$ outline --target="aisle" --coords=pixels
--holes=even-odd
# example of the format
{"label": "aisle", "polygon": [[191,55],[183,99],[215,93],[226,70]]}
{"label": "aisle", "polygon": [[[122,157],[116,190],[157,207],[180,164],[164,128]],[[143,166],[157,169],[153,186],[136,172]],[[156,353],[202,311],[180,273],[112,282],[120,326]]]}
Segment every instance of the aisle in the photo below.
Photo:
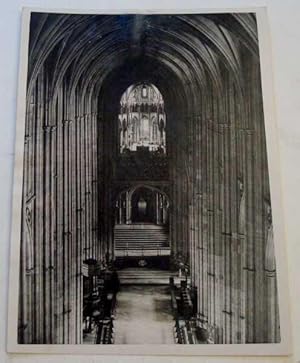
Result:
{"label": "aisle", "polygon": [[168,290],[168,286],[158,286],[133,285],[129,286],[123,286],[117,297],[117,304],[115,326],[115,344],[174,344],[173,331],[174,322],[171,309],[170,296]]}

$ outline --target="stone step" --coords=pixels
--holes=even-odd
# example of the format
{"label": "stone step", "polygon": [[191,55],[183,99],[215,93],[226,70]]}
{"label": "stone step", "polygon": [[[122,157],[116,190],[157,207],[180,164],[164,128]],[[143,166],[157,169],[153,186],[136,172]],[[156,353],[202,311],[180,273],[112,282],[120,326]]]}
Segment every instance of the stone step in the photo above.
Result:
{"label": "stone step", "polygon": [[125,230],[123,229],[129,230],[133,229],[136,230],[140,229],[141,230],[151,229],[152,230],[161,230],[165,231],[168,229],[163,225],[158,225],[151,223],[133,223],[129,224],[116,224],[114,228],[116,229],[114,230]]}
{"label": "stone step", "polygon": [[116,257],[123,257],[128,256],[134,257],[170,255],[169,238],[165,227],[152,224],[131,224],[127,225],[115,225],[114,237]]}
{"label": "stone step", "polygon": [[116,236],[115,234],[115,240],[146,240],[144,241],[151,240],[168,240],[168,237],[166,236],[160,236],[144,235],[140,236],[134,235],[131,236],[127,235],[123,234],[125,235]]}
{"label": "stone step", "polygon": [[167,270],[163,270],[158,268],[154,268],[138,267],[130,267],[126,268],[118,270],[119,275],[120,274],[125,273],[134,273],[138,272],[140,274],[144,274],[142,273],[148,274],[146,273],[159,274],[166,273],[166,274],[170,273],[174,273],[174,271]]}
{"label": "stone step", "polygon": [[123,237],[115,238],[115,241],[121,242],[124,241],[124,242],[131,241],[142,241],[146,243],[149,242],[164,241],[168,241],[168,239],[166,238],[154,238],[146,237],[142,238],[134,237],[129,238],[125,236],[121,236]]}
{"label": "stone step", "polygon": [[121,236],[115,236],[115,241],[117,240],[119,241],[126,240],[135,240],[152,241],[157,241],[161,240],[166,241],[169,239],[167,237],[157,236],[135,236],[137,235],[131,236],[123,235]]}
{"label": "stone step", "polygon": [[126,246],[130,247],[134,246],[139,247],[139,246],[144,247],[142,246],[147,247],[155,246],[162,247],[168,247],[168,245],[164,242],[149,242],[143,243],[139,241],[126,242],[122,241],[122,242],[117,243],[117,246]]}
{"label": "stone step", "polygon": [[167,246],[151,246],[143,248],[143,246],[117,246],[115,249],[116,251],[121,250],[125,250],[123,249],[130,250],[137,250],[141,251],[146,250],[167,250],[170,248]]}
{"label": "stone step", "polygon": [[167,236],[167,233],[166,233],[162,231],[156,231],[156,232],[140,230],[120,230],[116,231],[115,229],[114,234],[117,235],[156,235]]}
{"label": "stone step", "polygon": [[171,254],[170,248],[161,248],[157,249],[143,249],[145,250],[139,249],[126,249],[115,250],[115,257],[119,258],[134,257],[141,257],[139,258],[147,257],[168,256],[172,255]]}
{"label": "stone step", "polygon": [[147,269],[143,268],[128,268],[130,269],[119,270],[118,273],[121,285],[145,284],[152,285],[159,285],[163,284],[165,285],[169,284],[169,277],[176,277],[177,273],[172,271],[166,270]]}

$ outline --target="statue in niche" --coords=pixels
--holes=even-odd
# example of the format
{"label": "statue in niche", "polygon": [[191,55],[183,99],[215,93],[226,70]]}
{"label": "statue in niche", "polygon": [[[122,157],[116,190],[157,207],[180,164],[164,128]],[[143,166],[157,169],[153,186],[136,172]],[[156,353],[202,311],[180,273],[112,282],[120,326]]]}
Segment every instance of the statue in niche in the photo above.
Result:
{"label": "statue in niche", "polygon": [[153,120],[153,142],[156,143],[157,143],[158,139],[157,141],[157,123],[154,117]]}
{"label": "statue in niche", "polygon": [[239,217],[238,230],[239,234],[243,235],[245,234],[246,218],[246,212],[245,197],[244,184],[242,178],[239,177],[238,179],[238,183],[239,201]]}
{"label": "statue in niche", "polygon": [[162,119],[161,119],[159,124],[160,136],[160,143],[163,143],[164,139],[164,123]]}
{"label": "statue in niche", "polygon": [[135,142],[137,141],[137,120],[135,116],[132,121],[132,141]]}
{"label": "statue in niche", "polygon": [[270,199],[268,198],[269,199],[265,199],[266,216],[267,226],[267,237],[266,241],[265,258],[265,270],[271,274],[275,273],[276,269],[275,253],[274,242],[273,223],[272,222],[272,211]]}

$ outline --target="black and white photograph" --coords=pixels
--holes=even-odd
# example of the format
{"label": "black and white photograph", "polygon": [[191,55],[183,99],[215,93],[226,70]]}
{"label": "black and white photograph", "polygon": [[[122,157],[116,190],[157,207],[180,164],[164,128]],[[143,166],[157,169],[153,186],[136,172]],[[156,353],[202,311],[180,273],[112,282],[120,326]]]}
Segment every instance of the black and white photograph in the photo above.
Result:
{"label": "black and white photograph", "polygon": [[278,282],[278,253],[275,230],[280,218],[274,218],[272,179],[269,165],[268,130],[266,125],[257,16],[255,12],[147,13],[97,14],[30,10],[23,31],[28,43],[23,54],[26,71],[23,102],[24,113],[17,126],[19,155],[15,165],[21,177],[20,191],[15,198],[18,211],[13,226],[18,258],[12,267],[17,281],[14,291],[16,308],[15,326],[10,325],[19,347],[42,345],[98,346],[103,345],[159,345],[175,352],[178,346],[198,346],[198,350],[224,345],[280,345],[283,337]]}

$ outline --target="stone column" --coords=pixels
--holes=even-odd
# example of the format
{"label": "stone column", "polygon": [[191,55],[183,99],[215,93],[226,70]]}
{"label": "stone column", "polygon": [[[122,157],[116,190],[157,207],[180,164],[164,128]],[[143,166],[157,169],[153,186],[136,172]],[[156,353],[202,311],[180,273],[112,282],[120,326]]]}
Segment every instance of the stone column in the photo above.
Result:
{"label": "stone column", "polygon": [[159,197],[159,193],[156,192],[155,194],[156,206],[156,224],[159,225],[160,223],[160,212]]}
{"label": "stone column", "polygon": [[131,222],[131,204],[130,195],[128,191],[126,193],[126,224],[130,224]]}

